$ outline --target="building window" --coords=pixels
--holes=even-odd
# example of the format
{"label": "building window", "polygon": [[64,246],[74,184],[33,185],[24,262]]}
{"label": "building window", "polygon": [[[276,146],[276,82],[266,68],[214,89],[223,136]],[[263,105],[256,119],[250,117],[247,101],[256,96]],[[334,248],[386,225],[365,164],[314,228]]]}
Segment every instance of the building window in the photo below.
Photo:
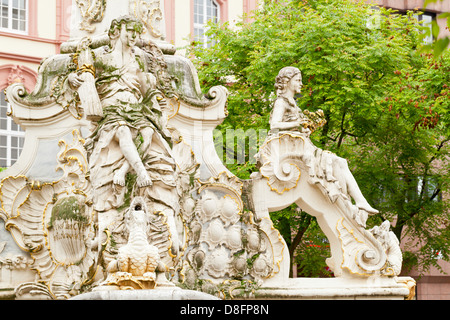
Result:
{"label": "building window", "polygon": [[5,98],[5,94],[3,90],[0,94],[0,168],[6,168],[11,166],[18,160],[23,147],[25,134],[18,125],[14,122],[12,118],[8,116],[9,108],[10,108]]}
{"label": "building window", "polygon": [[0,0],[1,22],[0,29],[10,31],[22,33],[26,33],[28,30],[28,0]]}
{"label": "building window", "polygon": [[422,26],[426,28],[427,29],[423,31],[426,36],[425,35],[424,42],[426,44],[430,44],[433,42],[432,23],[436,18],[436,15],[432,13],[425,13],[418,15],[414,15],[414,17],[418,20],[421,25]]}
{"label": "building window", "polygon": [[219,19],[219,5],[213,0],[194,0],[194,37],[195,41],[202,44],[203,46],[208,47],[213,44],[211,40],[205,35],[207,24],[210,21],[217,23]]}

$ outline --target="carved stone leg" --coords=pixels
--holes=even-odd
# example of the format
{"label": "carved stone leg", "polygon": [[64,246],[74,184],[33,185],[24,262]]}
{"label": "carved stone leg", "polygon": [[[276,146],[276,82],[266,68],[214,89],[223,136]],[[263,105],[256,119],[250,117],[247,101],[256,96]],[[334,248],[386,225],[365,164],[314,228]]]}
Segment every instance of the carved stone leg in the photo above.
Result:
{"label": "carved stone leg", "polygon": [[133,142],[132,135],[129,128],[125,126],[121,126],[118,130],[116,136],[120,146],[121,150],[129,164],[135,171],[137,175],[137,183],[139,187],[145,187],[150,186],[153,184],[144,166],[137,150]]}
{"label": "carved stone leg", "polygon": [[358,208],[366,211],[371,214],[375,214],[379,212],[379,211],[371,207],[365,198],[360,189],[354,177],[349,168],[346,160],[339,157],[337,161],[339,168],[340,172],[342,172],[347,187],[347,191],[350,196],[354,199],[355,203]]}
{"label": "carved stone leg", "polygon": [[125,162],[121,168],[115,172],[113,180],[114,184],[124,187],[126,183],[126,175],[128,172],[130,168],[130,165],[128,161],[125,161]]}

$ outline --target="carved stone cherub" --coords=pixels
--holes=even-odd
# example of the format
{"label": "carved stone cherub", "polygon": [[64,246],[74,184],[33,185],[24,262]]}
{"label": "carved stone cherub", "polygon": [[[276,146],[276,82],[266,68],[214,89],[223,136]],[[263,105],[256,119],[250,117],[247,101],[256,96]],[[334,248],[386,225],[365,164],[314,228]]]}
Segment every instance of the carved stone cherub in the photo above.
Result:
{"label": "carved stone cherub", "polygon": [[384,221],[380,226],[376,226],[369,230],[374,236],[381,244],[386,251],[387,259],[389,266],[392,270],[395,275],[399,275],[401,271],[402,263],[403,259],[399,241],[397,237],[394,232],[390,231],[390,226],[391,226],[389,221]]}

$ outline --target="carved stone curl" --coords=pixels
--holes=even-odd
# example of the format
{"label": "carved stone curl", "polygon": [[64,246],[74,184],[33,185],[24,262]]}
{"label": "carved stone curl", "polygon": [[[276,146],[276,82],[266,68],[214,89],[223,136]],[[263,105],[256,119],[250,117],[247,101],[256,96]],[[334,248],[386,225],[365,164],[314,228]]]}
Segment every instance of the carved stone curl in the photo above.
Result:
{"label": "carved stone curl", "polygon": [[92,23],[101,22],[103,19],[106,8],[107,0],[76,0],[76,3],[80,10],[82,18],[80,25],[80,30],[84,30],[92,33],[97,29]]}
{"label": "carved stone curl", "polygon": [[305,141],[303,137],[286,134],[280,134],[282,135],[267,140],[261,148],[258,156],[262,165],[260,169],[261,175],[268,180],[268,184],[272,191],[282,194],[287,191],[291,190],[297,186],[301,175],[300,169],[295,162],[302,159],[302,154],[298,151],[304,149]]}
{"label": "carved stone curl", "polygon": [[46,286],[45,290],[39,289],[40,293],[47,292],[50,299],[65,299],[80,293],[82,286],[90,282],[94,276],[96,259],[91,249],[91,240],[94,235],[94,225],[92,209],[92,202],[89,196],[91,187],[88,180],[86,151],[83,146],[84,141],[76,129],[73,133],[73,140],[70,144],[64,140],[59,141],[60,151],[57,160],[58,166],[56,170],[61,172],[61,178],[56,181],[42,183],[38,181],[33,181],[23,176],[5,178],[1,181],[0,189],[2,208],[0,212],[0,216],[5,222],[5,228],[10,232],[20,248],[31,255],[33,262],[30,267],[37,272],[38,276],[39,287]]}
{"label": "carved stone curl", "polygon": [[130,12],[134,14],[134,16],[142,21],[146,27],[149,34],[154,38],[159,38],[163,35],[162,28],[162,23],[164,20],[163,13],[161,7],[160,0],[135,0],[130,2]]}

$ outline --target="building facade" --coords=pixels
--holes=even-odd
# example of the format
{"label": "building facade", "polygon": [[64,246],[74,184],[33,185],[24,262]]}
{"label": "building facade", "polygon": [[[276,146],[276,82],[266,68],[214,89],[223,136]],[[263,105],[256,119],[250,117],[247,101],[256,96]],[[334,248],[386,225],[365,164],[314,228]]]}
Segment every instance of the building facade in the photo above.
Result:
{"label": "building facade", "polygon": [[71,0],[3,0],[0,5],[1,16],[0,25],[0,127],[0,167],[3,168],[12,166],[18,158],[23,144],[24,134],[8,115],[8,105],[5,99],[4,89],[15,82],[23,82],[28,92],[33,91],[37,78],[37,71],[43,58],[59,52],[60,45],[69,38],[70,26],[70,12]]}
{"label": "building facade", "polygon": [[394,9],[400,12],[405,12],[411,10],[419,10],[423,12],[423,14],[417,18],[424,21],[424,25],[429,25],[434,19],[440,27],[439,37],[446,37],[450,36],[450,32],[447,26],[447,19],[443,18],[439,18],[439,15],[446,12],[450,12],[450,0],[439,0],[435,3],[431,3],[424,7],[424,0],[377,0],[369,2],[376,3],[381,6]]}
{"label": "building facade", "polygon": [[190,43],[188,42],[195,39],[206,43],[208,39],[205,39],[204,33],[206,25],[209,20],[228,22],[233,25],[245,14],[249,14],[257,8],[261,0],[165,0],[166,22],[166,40],[181,49]]}
{"label": "building facade", "polygon": [[[76,1],[70,0],[2,0],[0,6],[0,154],[0,168],[11,167],[19,157],[23,144],[24,134],[8,115],[8,104],[5,98],[4,89],[13,83],[18,82],[24,83],[28,92],[33,91],[37,78],[37,71],[43,58],[59,53],[61,44],[70,39],[70,18],[72,7]],[[175,45],[178,50],[179,54],[183,54],[183,50],[193,39],[208,45],[208,40],[205,35],[206,25],[208,20],[227,22],[233,25],[244,15],[258,8],[263,0],[161,0],[164,4],[166,16],[166,41]],[[418,278],[417,299],[450,299],[450,276],[442,274],[437,270],[431,270],[426,276]],[[437,19],[439,13],[450,12],[450,0],[444,0],[427,6],[422,17],[427,23],[436,18],[440,27],[440,36],[450,36],[445,19]],[[424,0],[376,0],[379,5],[404,11],[423,8]],[[450,264],[440,261],[441,267],[450,274]],[[413,272],[412,276],[418,275]]]}

